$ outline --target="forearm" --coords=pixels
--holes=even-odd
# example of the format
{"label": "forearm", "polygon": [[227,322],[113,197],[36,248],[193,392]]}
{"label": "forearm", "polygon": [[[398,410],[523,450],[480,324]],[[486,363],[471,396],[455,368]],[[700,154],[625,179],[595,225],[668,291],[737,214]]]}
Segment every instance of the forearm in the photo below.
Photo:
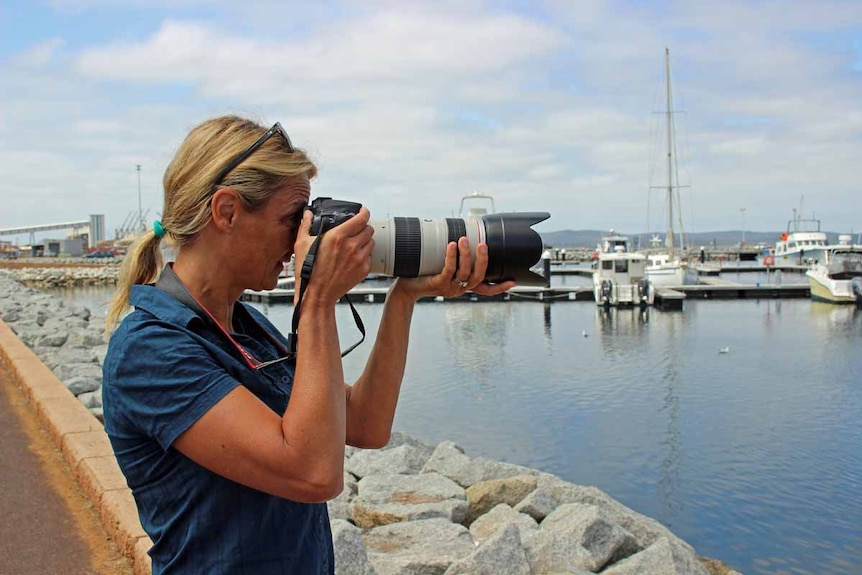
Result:
{"label": "forearm", "polygon": [[286,445],[295,452],[314,469],[312,475],[331,477],[333,473],[341,480],[346,432],[345,394],[344,381],[334,309],[334,304],[324,304],[317,302],[309,289],[302,305],[295,376],[289,404],[281,422]]}
{"label": "forearm", "polygon": [[347,443],[361,447],[381,447],[388,441],[405,371],[411,321],[415,303],[412,297],[398,289],[397,285],[391,289],[386,301],[375,342],[363,373],[349,391],[347,406]]}

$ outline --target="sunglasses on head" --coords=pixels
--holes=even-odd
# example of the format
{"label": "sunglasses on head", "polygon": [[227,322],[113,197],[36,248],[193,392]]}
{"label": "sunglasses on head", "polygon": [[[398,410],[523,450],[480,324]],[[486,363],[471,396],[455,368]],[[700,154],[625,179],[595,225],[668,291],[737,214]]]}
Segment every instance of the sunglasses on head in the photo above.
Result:
{"label": "sunglasses on head", "polygon": [[214,187],[217,187],[228,174],[249,157],[270,138],[278,133],[281,136],[289,152],[294,153],[295,149],[289,136],[280,123],[276,122],[272,127],[263,134],[245,150],[237,156],[230,162],[219,172],[214,180]]}

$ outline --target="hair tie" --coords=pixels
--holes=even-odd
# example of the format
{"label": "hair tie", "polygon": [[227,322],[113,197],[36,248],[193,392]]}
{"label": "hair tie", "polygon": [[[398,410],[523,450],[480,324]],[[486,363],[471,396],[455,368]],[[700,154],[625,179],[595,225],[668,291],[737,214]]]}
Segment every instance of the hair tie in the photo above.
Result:
{"label": "hair tie", "polygon": [[158,238],[162,238],[165,234],[165,230],[160,221],[156,219],[153,223],[153,229],[154,235]]}

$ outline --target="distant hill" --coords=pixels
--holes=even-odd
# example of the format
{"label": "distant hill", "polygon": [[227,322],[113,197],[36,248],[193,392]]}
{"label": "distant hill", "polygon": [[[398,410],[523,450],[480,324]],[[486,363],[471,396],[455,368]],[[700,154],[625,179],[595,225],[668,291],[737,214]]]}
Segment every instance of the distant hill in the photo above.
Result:
{"label": "distant hill", "polygon": [[[568,247],[595,248],[603,236],[608,234],[608,230],[564,230],[552,232],[539,233],[546,246],[563,248]],[[705,232],[686,234],[685,244],[689,246],[726,247],[739,245],[743,233],[738,230],[725,231]],[[773,245],[780,237],[783,231],[767,232],[745,231],[745,242],[747,246],[766,245]],[[622,231],[616,232],[628,236],[633,247],[638,248],[639,246],[648,247],[650,236],[644,233],[633,233]],[[830,243],[837,243],[839,233],[826,232]],[[677,235],[677,245],[681,244]],[[663,238],[665,234],[658,234]]]}
{"label": "distant hill", "polygon": [[594,248],[600,243],[602,237],[608,234],[607,230],[565,230],[561,231],[540,233],[545,245],[551,247],[571,247]]}

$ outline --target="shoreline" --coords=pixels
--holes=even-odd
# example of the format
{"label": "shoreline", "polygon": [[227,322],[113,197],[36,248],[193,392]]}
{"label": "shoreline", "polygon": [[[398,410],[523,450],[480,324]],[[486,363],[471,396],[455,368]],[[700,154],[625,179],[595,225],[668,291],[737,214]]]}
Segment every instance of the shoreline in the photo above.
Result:
{"label": "shoreline", "polygon": [[[738,573],[720,562],[696,556],[693,548],[656,521],[631,510],[594,487],[579,486],[534,469],[468,455],[451,441],[432,446],[396,431],[391,442],[384,450],[347,449],[345,460],[345,491],[329,504],[338,573],[356,572],[364,564],[366,573],[391,574],[403,572],[407,565],[423,565],[431,572],[455,574],[482,572],[542,573],[570,568],[569,572],[642,573],[683,573],[722,575]],[[131,494],[120,474],[101,425],[101,362],[107,347],[102,337],[103,327],[84,306],[67,306],[59,298],[22,285],[17,270],[0,270],[0,323],[2,351],[61,449],[86,435],[99,448],[91,452],[67,446],[63,452],[96,507],[111,499],[121,502],[119,512],[106,511],[101,517],[121,549],[134,560],[136,573],[148,573],[148,539],[140,527]],[[40,407],[38,389],[49,387],[47,398],[75,414],[75,429],[63,431],[53,419],[55,410]],[[96,463],[108,470],[106,480],[90,467]],[[33,366],[34,375],[18,368],[20,361]],[[74,272],[63,277],[77,278]]]}

